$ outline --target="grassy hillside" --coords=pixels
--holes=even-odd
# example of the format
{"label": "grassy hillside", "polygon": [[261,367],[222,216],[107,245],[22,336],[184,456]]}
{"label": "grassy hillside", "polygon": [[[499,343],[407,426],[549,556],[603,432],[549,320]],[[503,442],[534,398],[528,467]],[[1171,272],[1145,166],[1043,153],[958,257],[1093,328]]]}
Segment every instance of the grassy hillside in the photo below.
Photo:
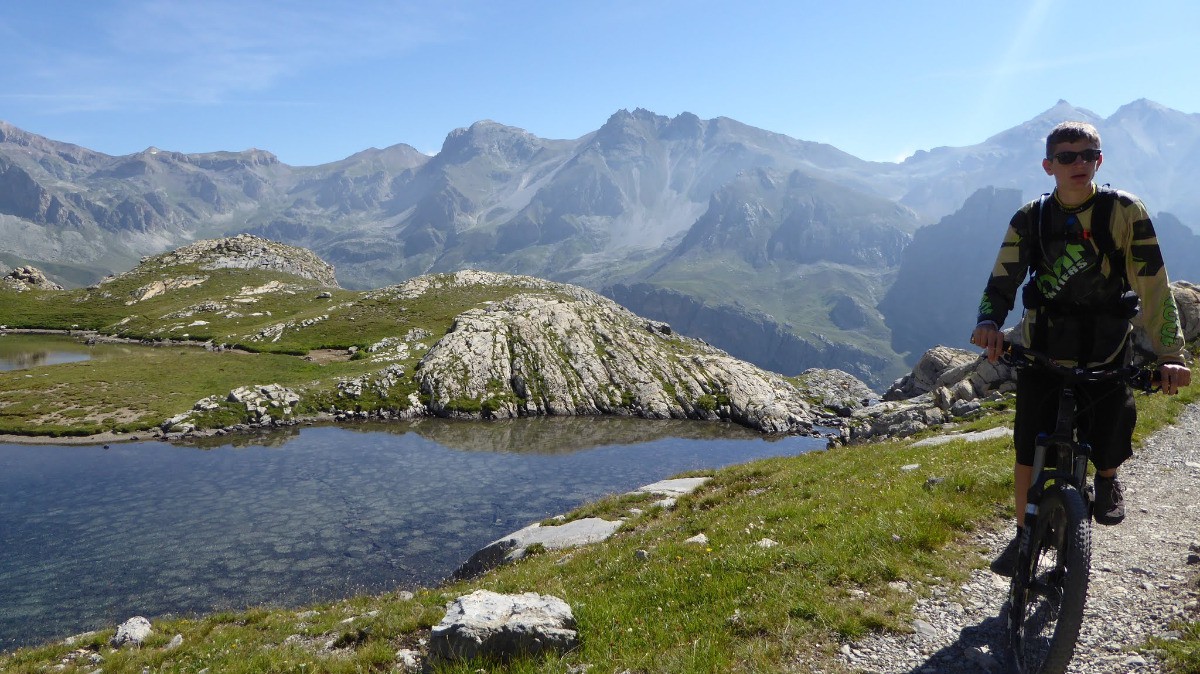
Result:
{"label": "grassy hillside", "polygon": [[[0,433],[43,435],[86,435],[104,431],[133,432],[152,428],[209,396],[225,397],[234,387],[274,382],[301,392],[302,401],[295,412],[308,415],[325,409],[337,396],[337,383],[394,365],[410,373],[426,349],[452,326],[455,315],[530,289],[514,276],[512,284],[441,287],[436,276],[427,278],[419,288],[396,286],[369,292],[353,292],[321,286],[294,276],[270,271],[234,269],[203,270],[195,266],[176,266],[169,273],[140,269],[88,289],[19,292],[0,286],[1,323],[11,329],[87,330],[136,342],[100,358],[43,369],[30,378],[21,371],[0,372]],[[247,420],[240,406],[227,402],[201,419],[209,425],[226,425]],[[388,403],[368,396],[352,403],[368,410]],[[410,380],[391,392],[402,397],[416,390]],[[413,348],[395,349],[398,338],[409,334]],[[206,343],[227,349],[213,352],[198,347]]]}

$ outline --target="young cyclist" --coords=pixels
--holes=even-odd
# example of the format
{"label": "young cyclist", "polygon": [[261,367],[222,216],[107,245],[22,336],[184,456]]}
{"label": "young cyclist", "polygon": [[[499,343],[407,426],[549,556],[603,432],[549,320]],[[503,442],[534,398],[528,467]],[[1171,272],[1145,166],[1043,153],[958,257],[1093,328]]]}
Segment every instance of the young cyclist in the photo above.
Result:
{"label": "young cyclist", "polygon": [[[1064,363],[1089,367],[1129,362],[1131,321],[1136,315],[1149,336],[1160,370],[1163,391],[1171,395],[1190,383],[1191,372],[1184,364],[1184,341],[1157,238],[1144,205],[1133,194],[1097,187],[1094,178],[1103,161],[1099,134],[1092,124],[1064,121],[1048,134],[1042,167],[1055,181],[1054,193],[1028,203],[1013,216],[982,298],[971,343],[984,347],[987,358],[994,363],[1002,354],[1004,337],[1000,329],[1028,272],[1031,276],[1022,294],[1025,311],[1009,338]],[[1120,523],[1125,517],[1123,490],[1116,469],[1130,456],[1136,413],[1131,390],[1123,381],[1109,381],[1081,386],[1078,399],[1080,437],[1093,447],[1096,522],[1108,525]],[[1029,367],[1018,376],[1014,430],[1017,536],[990,566],[995,573],[1012,576],[1031,478],[1036,435],[1054,431],[1060,378],[1048,371]]]}

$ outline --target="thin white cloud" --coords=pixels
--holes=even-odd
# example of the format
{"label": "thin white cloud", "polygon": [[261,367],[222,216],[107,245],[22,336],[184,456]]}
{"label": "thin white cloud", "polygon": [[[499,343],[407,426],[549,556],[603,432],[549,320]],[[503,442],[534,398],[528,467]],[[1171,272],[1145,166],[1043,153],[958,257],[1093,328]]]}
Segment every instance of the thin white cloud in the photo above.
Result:
{"label": "thin white cloud", "polygon": [[179,3],[139,0],[108,6],[107,11],[79,15],[73,20],[84,21],[90,16],[96,25],[75,27],[90,38],[84,43],[64,43],[30,53],[18,86],[0,95],[10,100],[42,100],[61,111],[136,108],[172,103],[225,103],[244,95],[268,91],[286,79],[302,77],[308,69],[350,65],[359,61],[396,58],[421,46],[451,40],[467,17],[447,6],[415,6],[381,0],[350,3],[312,2],[237,2],[230,0]]}

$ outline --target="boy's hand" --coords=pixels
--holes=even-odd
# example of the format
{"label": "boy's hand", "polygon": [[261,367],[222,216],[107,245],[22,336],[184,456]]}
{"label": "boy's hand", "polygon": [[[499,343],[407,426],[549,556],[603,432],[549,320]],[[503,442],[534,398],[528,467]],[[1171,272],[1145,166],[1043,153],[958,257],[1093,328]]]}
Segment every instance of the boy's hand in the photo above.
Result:
{"label": "boy's hand", "polygon": [[1183,365],[1174,363],[1167,363],[1160,366],[1160,384],[1163,392],[1169,395],[1174,395],[1178,393],[1180,389],[1190,385],[1191,375],[1190,369]]}
{"label": "boy's hand", "polygon": [[996,363],[1003,352],[1004,336],[993,321],[984,321],[977,325],[971,337],[971,343],[983,347],[989,362]]}

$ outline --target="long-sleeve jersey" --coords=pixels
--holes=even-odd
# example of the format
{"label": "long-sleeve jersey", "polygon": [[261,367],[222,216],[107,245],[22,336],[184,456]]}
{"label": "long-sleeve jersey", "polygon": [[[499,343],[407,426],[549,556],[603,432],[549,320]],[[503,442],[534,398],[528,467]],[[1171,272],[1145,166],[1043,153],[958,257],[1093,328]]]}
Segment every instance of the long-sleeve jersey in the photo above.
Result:
{"label": "long-sleeve jersey", "polygon": [[[1034,261],[1039,259],[1037,287],[1042,297],[1059,305],[1100,307],[1100,302],[1111,302],[1111,298],[1100,298],[1120,280],[1112,275],[1122,273],[1140,300],[1141,311],[1134,320],[1143,325],[1159,363],[1182,362],[1185,344],[1173,296],[1152,222],[1141,200],[1127,192],[1117,191],[1109,226],[1123,268],[1115,269],[1107,256],[1102,255],[1091,229],[1096,195],[1077,208],[1065,209],[1054,196],[1046,199],[1044,219],[1039,220],[1039,199],[1026,204],[1013,215],[980,303],[977,322],[992,321],[1001,326],[1014,305],[1016,294]],[[1106,340],[1105,354],[1088,364],[1108,363],[1120,354],[1133,327],[1126,321],[1115,339]],[[1035,323],[1042,308],[1028,307],[1013,332],[1023,344],[1031,344]],[[1033,245],[1041,246],[1039,251],[1030,250]]]}

